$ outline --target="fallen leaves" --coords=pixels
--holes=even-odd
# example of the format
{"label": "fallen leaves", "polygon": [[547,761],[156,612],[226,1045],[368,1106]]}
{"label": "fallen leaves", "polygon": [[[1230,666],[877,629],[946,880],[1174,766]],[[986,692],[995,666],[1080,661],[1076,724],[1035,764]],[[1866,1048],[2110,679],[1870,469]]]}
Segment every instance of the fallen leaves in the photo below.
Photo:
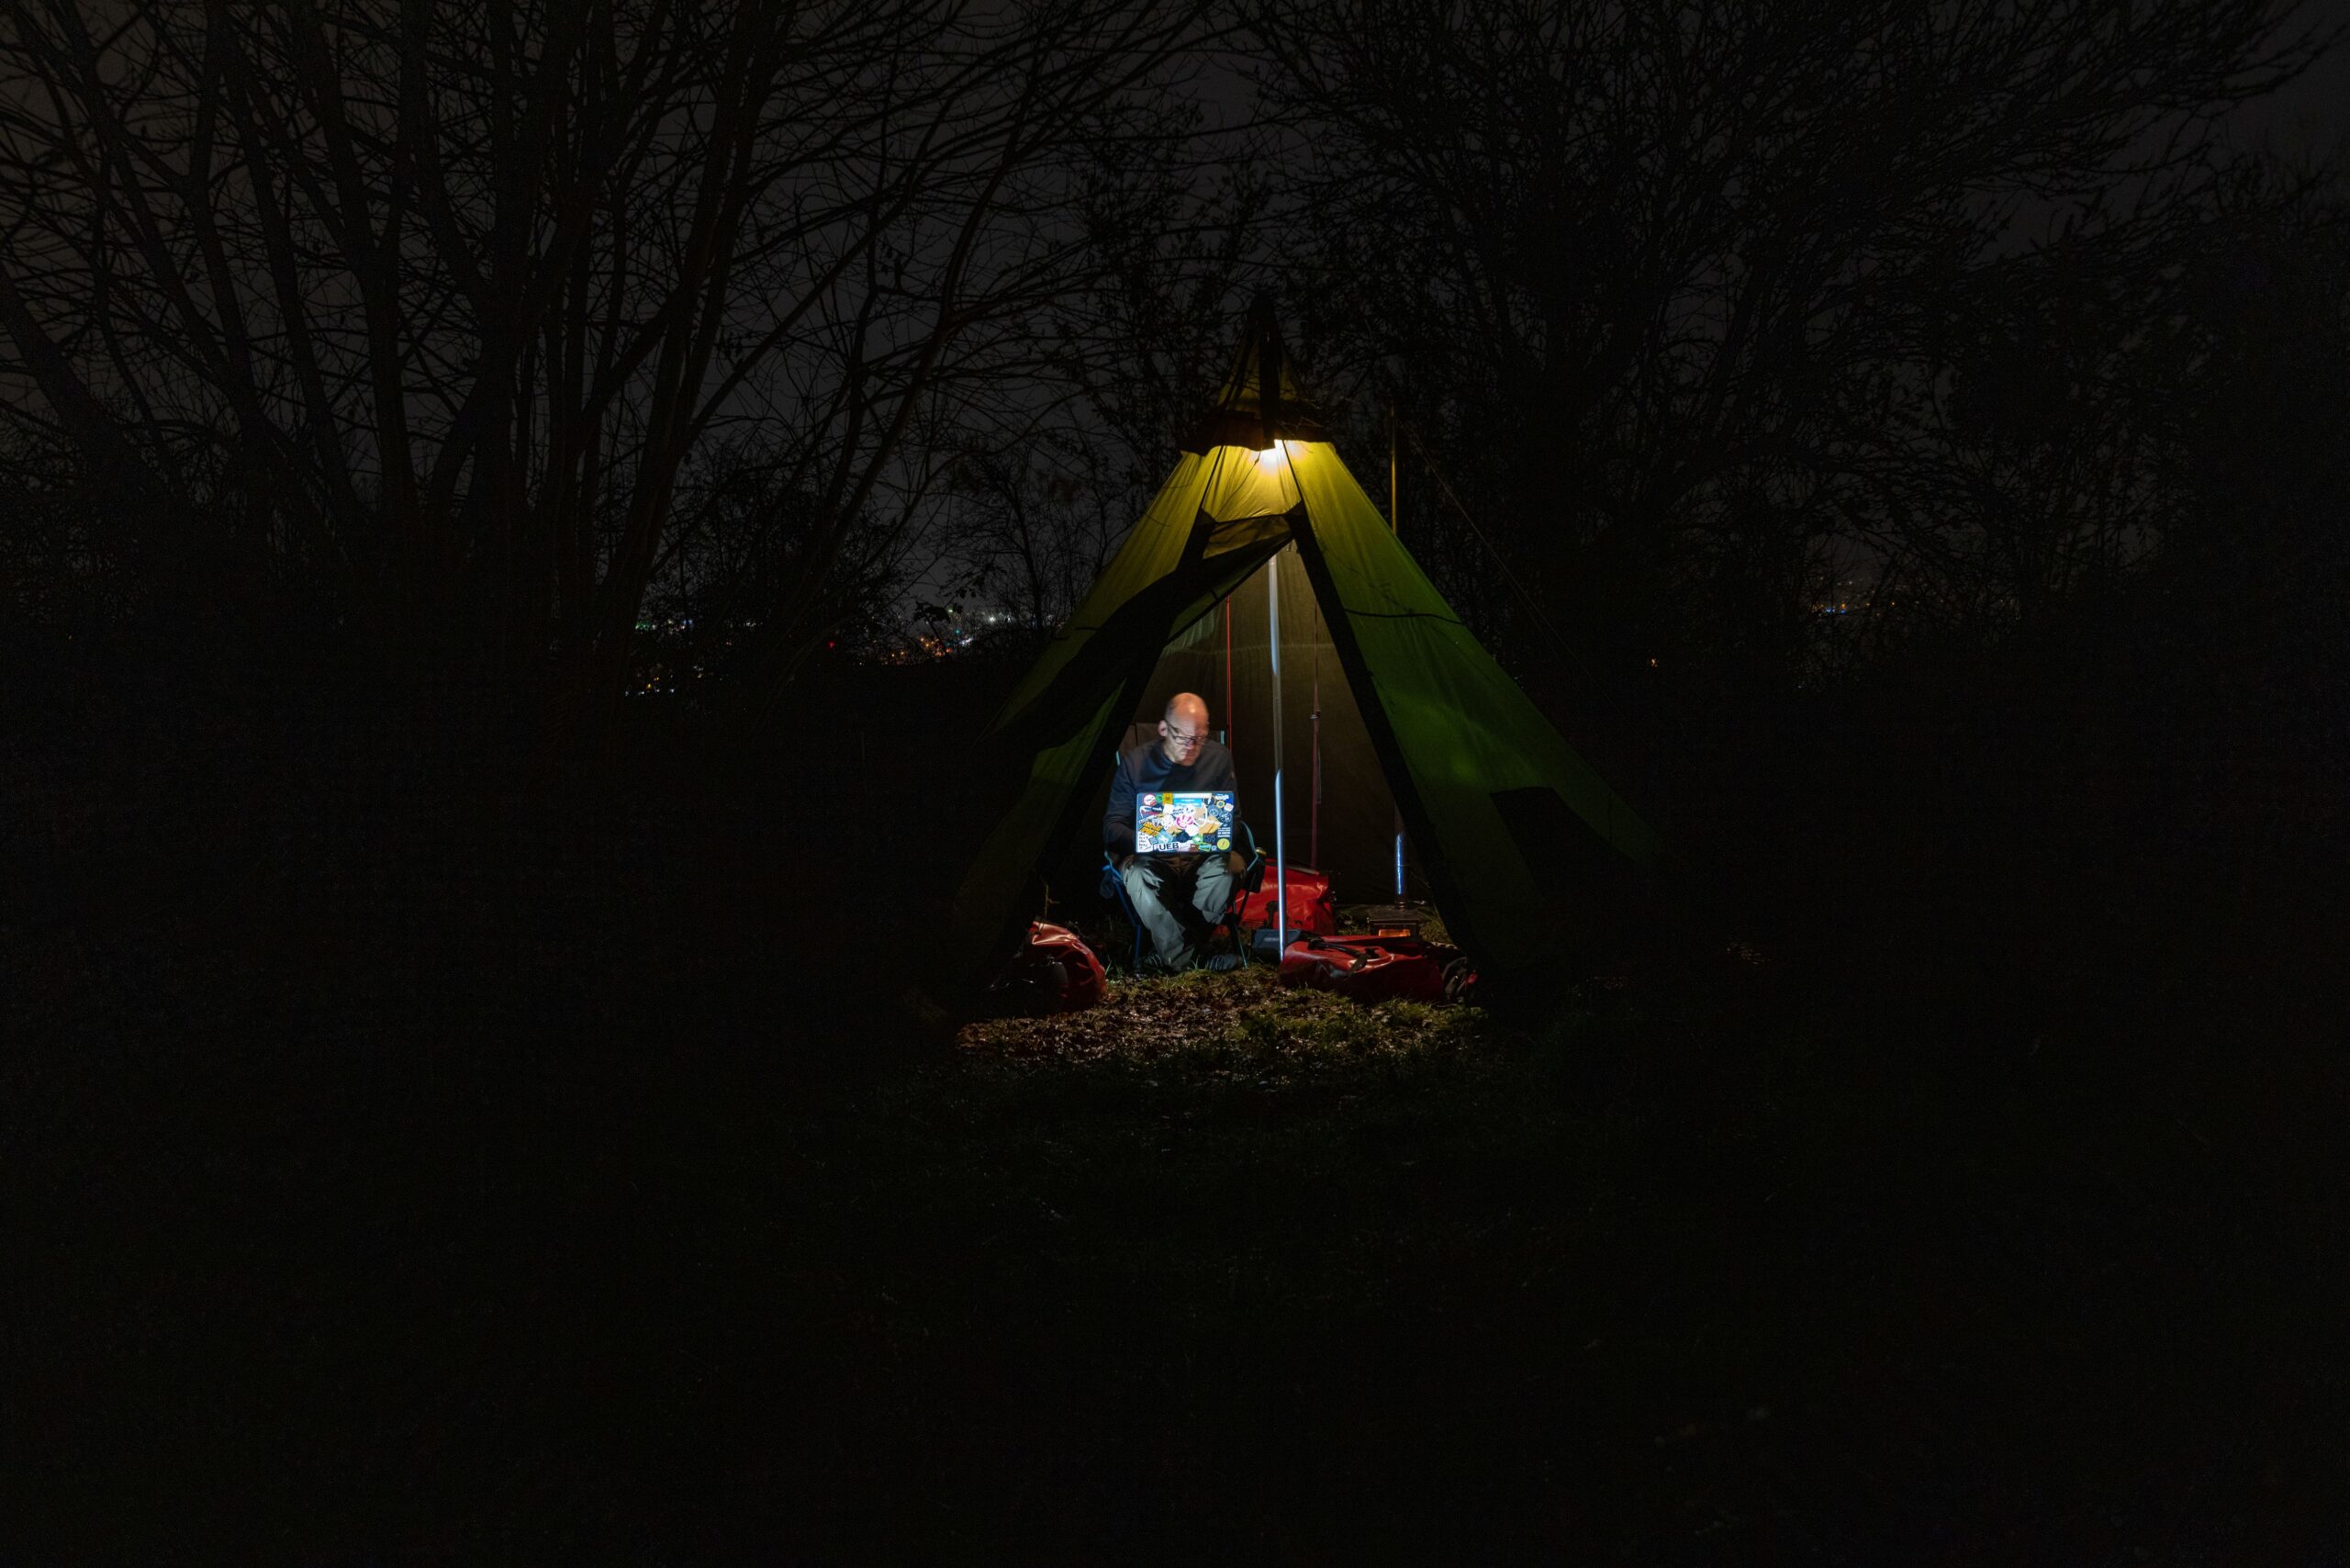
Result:
{"label": "fallen leaves", "polygon": [[1368,1060],[1415,1058],[1465,1043],[1483,1033],[1488,1021],[1479,1010],[1407,1002],[1367,1004],[1326,992],[1278,986],[1269,968],[1227,974],[1202,973],[1114,982],[1103,1005],[1080,1013],[983,1021],[965,1027],[957,1041],[968,1062],[1011,1069],[1106,1063],[1164,1064],[1192,1077],[1247,1078],[1262,1088],[1341,1062],[1357,1070]]}

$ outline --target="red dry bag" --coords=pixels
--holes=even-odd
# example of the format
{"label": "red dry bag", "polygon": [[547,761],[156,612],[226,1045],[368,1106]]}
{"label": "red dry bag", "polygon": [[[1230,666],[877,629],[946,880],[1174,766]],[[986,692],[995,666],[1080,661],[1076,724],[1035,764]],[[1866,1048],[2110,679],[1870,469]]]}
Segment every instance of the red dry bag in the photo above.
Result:
{"label": "red dry bag", "polygon": [[[1286,869],[1289,930],[1332,935],[1337,931],[1337,922],[1329,879],[1325,872],[1292,865]],[[1269,863],[1263,885],[1243,897],[1238,918],[1244,928],[1271,927],[1279,917],[1275,884]]]}
{"label": "red dry bag", "polygon": [[1026,940],[989,991],[990,1012],[1032,1016],[1079,1011],[1099,1004],[1106,996],[1105,973],[1097,957],[1076,934],[1059,925],[1032,921]]}
{"label": "red dry bag", "polygon": [[1475,973],[1457,949],[1413,936],[1349,936],[1334,938],[1308,935],[1292,943],[1281,957],[1279,983],[1326,991],[1364,1001],[1397,999],[1426,1001],[1463,1000],[1474,985]]}

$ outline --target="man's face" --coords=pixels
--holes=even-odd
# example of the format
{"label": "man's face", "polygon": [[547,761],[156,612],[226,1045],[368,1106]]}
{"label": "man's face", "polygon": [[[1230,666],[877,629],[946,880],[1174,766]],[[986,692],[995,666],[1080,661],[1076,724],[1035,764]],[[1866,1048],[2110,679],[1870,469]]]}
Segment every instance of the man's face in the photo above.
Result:
{"label": "man's face", "polygon": [[1161,721],[1158,726],[1163,752],[1169,761],[1179,764],[1188,764],[1195,760],[1207,735],[1204,717],[1183,716]]}

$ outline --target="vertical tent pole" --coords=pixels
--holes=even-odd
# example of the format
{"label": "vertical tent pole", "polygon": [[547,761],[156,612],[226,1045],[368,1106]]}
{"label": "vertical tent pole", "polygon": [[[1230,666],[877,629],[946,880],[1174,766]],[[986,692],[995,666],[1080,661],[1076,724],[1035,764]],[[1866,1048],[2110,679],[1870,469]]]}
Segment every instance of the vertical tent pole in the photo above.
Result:
{"label": "vertical tent pole", "polygon": [[1226,720],[1219,736],[1220,743],[1229,746],[1232,743],[1230,737],[1235,727],[1233,702],[1234,678],[1233,663],[1232,597],[1226,594],[1222,606],[1222,616],[1225,637],[1225,700],[1224,711]]}
{"label": "vertical tent pole", "polygon": [[[1392,400],[1389,411],[1390,456],[1390,532],[1400,536],[1400,473],[1397,411]],[[1405,892],[1404,826],[1399,801],[1395,807],[1393,828],[1393,863],[1395,895],[1399,904],[1404,900]]]}
{"label": "vertical tent pole", "polygon": [[1319,809],[1323,799],[1322,758],[1319,745],[1318,646],[1311,646],[1313,674],[1311,720],[1312,751],[1309,847],[1309,867],[1319,868],[1323,864],[1318,848]]}
{"label": "vertical tent pole", "polygon": [[1269,645],[1271,671],[1272,795],[1275,846],[1277,931],[1276,963],[1289,944],[1286,906],[1285,846],[1282,810],[1282,733],[1281,675],[1278,563],[1281,551],[1277,551],[1268,559],[1265,571],[1269,612]]}

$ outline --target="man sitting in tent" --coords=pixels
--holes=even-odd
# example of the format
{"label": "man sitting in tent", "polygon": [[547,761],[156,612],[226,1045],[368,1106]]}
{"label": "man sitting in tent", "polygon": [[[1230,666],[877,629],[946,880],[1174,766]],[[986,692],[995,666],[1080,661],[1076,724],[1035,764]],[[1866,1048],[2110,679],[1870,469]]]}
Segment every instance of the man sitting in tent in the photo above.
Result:
{"label": "man sitting in tent", "polygon": [[[1159,967],[1176,970],[1192,967],[1233,895],[1234,879],[1226,857],[1221,854],[1136,854],[1136,796],[1144,792],[1173,793],[1237,790],[1232,756],[1224,745],[1209,737],[1209,711],[1202,697],[1185,691],[1171,699],[1158,727],[1158,740],[1132,746],[1120,754],[1104,821],[1104,846],[1120,869],[1130,901],[1153,944],[1153,956]],[[1225,954],[1209,961],[1209,968],[1232,968],[1237,959]]]}

